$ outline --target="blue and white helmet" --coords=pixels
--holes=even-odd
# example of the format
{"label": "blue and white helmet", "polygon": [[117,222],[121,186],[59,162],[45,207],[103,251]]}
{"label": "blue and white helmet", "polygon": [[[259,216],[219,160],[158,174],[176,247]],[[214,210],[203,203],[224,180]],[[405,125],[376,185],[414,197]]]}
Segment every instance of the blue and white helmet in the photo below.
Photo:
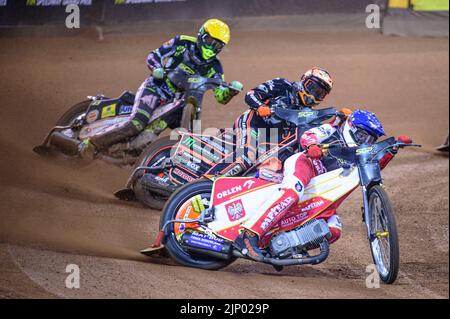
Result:
{"label": "blue and white helmet", "polygon": [[370,144],[375,142],[379,137],[385,135],[385,132],[380,122],[374,113],[368,111],[360,110],[356,110],[347,119],[343,127],[342,133],[345,141],[348,146],[356,146],[361,144],[366,143]]}

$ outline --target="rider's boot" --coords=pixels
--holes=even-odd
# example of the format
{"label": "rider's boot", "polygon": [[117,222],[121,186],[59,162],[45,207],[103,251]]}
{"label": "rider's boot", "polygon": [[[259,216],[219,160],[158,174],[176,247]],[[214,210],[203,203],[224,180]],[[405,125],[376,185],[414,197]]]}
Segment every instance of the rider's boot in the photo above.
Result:
{"label": "rider's boot", "polygon": [[245,229],[238,237],[235,241],[234,245],[242,254],[247,256],[256,261],[262,261],[264,257],[262,251],[259,247],[259,238],[257,234],[247,229]]}
{"label": "rider's boot", "polygon": [[105,133],[97,135],[83,141],[79,145],[79,154],[83,159],[92,160],[97,152],[101,150],[105,149],[114,144],[126,139],[137,135],[144,129],[144,125],[138,120],[134,120],[127,123],[121,127],[117,128]]}

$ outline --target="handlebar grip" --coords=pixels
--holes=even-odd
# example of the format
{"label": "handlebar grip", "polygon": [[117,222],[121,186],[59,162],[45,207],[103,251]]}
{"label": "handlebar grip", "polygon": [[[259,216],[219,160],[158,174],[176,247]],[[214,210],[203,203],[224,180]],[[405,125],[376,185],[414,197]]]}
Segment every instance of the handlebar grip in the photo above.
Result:
{"label": "handlebar grip", "polygon": [[418,144],[414,144],[410,143],[412,144],[401,143],[398,143],[394,144],[400,147],[422,147],[422,145]]}
{"label": "handlebar grip", "polygon": [[341,146],[340,144],[321,144],[320,146],[323,150],[327,150],[338,147],[342,147]]}

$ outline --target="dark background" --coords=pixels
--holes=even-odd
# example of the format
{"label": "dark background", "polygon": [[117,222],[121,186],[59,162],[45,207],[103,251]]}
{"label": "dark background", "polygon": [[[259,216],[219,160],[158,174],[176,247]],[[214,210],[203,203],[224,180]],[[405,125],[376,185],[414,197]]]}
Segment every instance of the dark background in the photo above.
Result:
{"label": "dark background", "polygon": [[[384,7],[386,0],[289,0],[278,1],[266,0],[190,0],[140,4],[115,4],[115,0],[93,0],[90,6],[80,6],[82,25],[103,24],[107,25],[140,23],[150,20],[180,20],[201,19],[213,16],[222,17],[261,16],[284,15],[354,13],[364,14],[367,4],[378,3]],[[0,7],[0,25],[6,26],[25,25],[59,24],[63,25],[68,14],[63,5],[49,6],[26,6],[27,0],[7,0],[7,7]]]}

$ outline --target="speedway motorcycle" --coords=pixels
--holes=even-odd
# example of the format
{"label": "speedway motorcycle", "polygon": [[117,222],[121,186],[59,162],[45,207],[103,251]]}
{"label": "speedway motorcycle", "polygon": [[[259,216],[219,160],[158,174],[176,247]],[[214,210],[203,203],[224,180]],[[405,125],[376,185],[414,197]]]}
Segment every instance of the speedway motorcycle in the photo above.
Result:
{"label": "speedway motorcycle", "polygon": [[[231,85],[219,79],[206,78],[187,72],[180,67],[174,70],[167,70],[167,79],[177,87],[182,89],[183,93],[178,93],[173,101],[160,107],[153,113],[148,125],[141,134],[111,146],[97,154],[98,158],[119,166],[135,164],[145,147],[155,141],[160,133],[167,128],[174,118],[182,120],[176,124],[188,130],[192,130],[194,120],[199,120],[201,116],[203,96],[208,91],[220,86],[229,88],[236,91]],[[135,95],[127,91],[117,98],[111,99],[102,95],[88,96],[88,100],[77,104],[72,107],[57,121],[56,125],[48,134],[41,145],[32,149],[37,153],[43,155],[58,152],[71,156],[78,156],[78,144],[83,140],[97,134],[101,134],[112,130],[129,120],[132,114]]]}
{"label": "speedway motorcycle", "polygon": [[[333,145],[324,145],[323,149],[342,163],[342,167],[313,178],[306,188],[300,203],[296,205],[266,234],[259,240],[265,256],[261,262],[272,265],[280,272],[284,266],[322,263],[329,255],[329,241],[331,232],[324,216],[331,210],[337,209],[346,198],[358,187],[362,190],[363,199],[362,208],[362,218],[367,230],[367,236],[373,259],[382,281],[388,284],[395,282],[399,268],[399,248],[397,231],[394,213],[387,194],[383,188],[379,161],[389,149],[421,145],[405,144],[392,137],[374,144],[363,144],[357,147],[345,147]],[[279,184],[262,178],[250,177],[220,177],[215,179],[202,179],[181,187],[172,195],[164,209],[160,221],[160,231],[154,245],[140,252],[152,257],[165,251],[177,262],[185,266],[206,269],[219,269],[230,264],[238,258],[248,258],[234,247],[233,243],[239,235],[240,224],[253,216],[268,197],[279,188]]]}
{"label": "speedway motorcycle", "polygon": [[261,140],[258,145],[258,155],[252,167],[246,171],[236,160],[236,147],[234,134],[228,130],[221,130],[217,136],[201,135],[188,132],[180,132],[179,138],[175,140],[170,137],[165,137],[152,144],[147,150],[143,152],[130,177],[125,188],[116,192],[115,196],[122,200],[136,200],[151,208],[161,210],[169,197],[178,187],[198,179],[205,175],[219,175],[226,167],[231,167],[229,171],[234,176],[246,176],[262,166],[267,168],[260,173],[270,176],[274,179],[279,178],[280,172],[275,167],[297,151],[299,145],[298,141],[303,132],[335,116],[345,116],[332,107],[316,110],[310,108],[290,109],[280,103],[273,106],[273,113],[277,118],[287,122],[289,126],[280,130],[276,141]]}

